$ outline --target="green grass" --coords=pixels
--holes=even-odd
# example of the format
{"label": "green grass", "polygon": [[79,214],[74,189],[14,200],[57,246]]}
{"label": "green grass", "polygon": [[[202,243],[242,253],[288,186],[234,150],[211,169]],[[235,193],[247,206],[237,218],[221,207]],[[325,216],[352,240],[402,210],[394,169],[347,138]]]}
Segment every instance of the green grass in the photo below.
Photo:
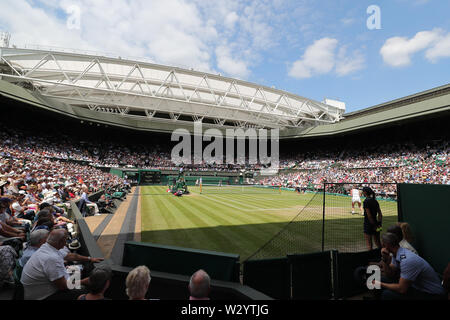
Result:
{"label": "green grass", "polygon": [[[261,258],[281,256],[287,253],[301,253],[321,250],[322,224],[322,208],[323,198],[321,194],[298,194],[292,191],[262,190],[255,188],[246,189],[243,194],[240,188],[222,192],[206,188],[201,195],[197,187],[190,187],[191,195],[176,197],[166,192],[167,187],[161,186],[140,187],[142,224],[142,241],[175,246],[240,254],[242,261],[254,253],[282,230],[284,231],[255,256]],[[326,195],[326,206],[325,248],[352,251],[359,251],[365,249],[362,230],[363,224],[362,216],[352,215],[350,198],[340,196]],[[379,201],[384,215],[384,229],[397,221],[396,202]]]}

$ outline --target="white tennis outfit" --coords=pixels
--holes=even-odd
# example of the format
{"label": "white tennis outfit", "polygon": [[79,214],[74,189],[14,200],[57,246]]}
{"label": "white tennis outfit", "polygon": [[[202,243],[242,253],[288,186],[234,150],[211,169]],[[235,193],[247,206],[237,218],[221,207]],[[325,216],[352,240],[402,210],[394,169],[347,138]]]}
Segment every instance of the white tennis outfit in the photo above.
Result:
{"label": "white tennis outfit", "polygon": [[360,194],[358,189],[353,189],[351,190],[352,198],[352,202],[357,202],[361,203]]}

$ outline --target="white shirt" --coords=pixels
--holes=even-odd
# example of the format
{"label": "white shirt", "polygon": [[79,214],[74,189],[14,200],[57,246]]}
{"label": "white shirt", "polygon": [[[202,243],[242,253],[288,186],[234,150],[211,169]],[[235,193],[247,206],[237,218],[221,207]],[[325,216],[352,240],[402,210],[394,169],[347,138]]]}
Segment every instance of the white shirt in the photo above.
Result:
{"label": "white shirt", "polygon": [[59,252],[62,256],[64,258],[70,253],[72,252],[66,247],[68,246],[63,247],[63,248],[59,250]]}
{"label": "white shirt", "polygon": [[26,264],[22,272],[21,281],[24,287],[24,296],[25,300],[42,300],[52,295],[58,291],[58,287],[52,282],[63,277],[68,280],[69,276],[64,265],[64,259],[61,253],[56,248],[45,242],[31,257]]}
{"label": "white shirt", "polygon": [[357,189],[352,189],[352,197],[355,198],[359,198],[360,196],[359,190]]}
{"label": "white shirt", "polygon": [[86,203],[92,203],[88,198],[87,194],[84,192],[83,191],[81,198],[85,200]]}

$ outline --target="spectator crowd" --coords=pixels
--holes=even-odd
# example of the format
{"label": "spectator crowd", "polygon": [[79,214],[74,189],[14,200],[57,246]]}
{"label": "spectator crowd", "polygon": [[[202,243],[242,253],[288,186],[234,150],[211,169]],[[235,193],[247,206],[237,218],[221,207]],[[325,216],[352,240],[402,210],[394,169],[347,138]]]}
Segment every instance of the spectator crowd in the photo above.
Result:
{"label": "spectator crowd", "polygon": [[[97,267],[80,283],[89,289],[83,292],[69,290],[67,282],[71,272],[83,267],[79,263],[99,263],[102,259],[82,256],[73,252],[79,245],[73,222],[68,215],[71,200],[80,201],[97,214],[110,205],[103,195],[99,202],[100,206],[89,201],[87,195],[102,190],[111,190],[121,186],[129,187],[127,181],[100,169],[106,167],[133,167],[145,169],[179,169],[171,160],[170,151],[157,145],[125,145],[113,142],[83,141],[64,135],[58,137],[30,132],[24,129],[3,128],[0,135],[0,285],[20,282],[23,286],[25,299],[59,299],[76,298],[82,300],[93,300],[106,299],[105,294],[111,282],[111,271],[106,267]],[[281,167],[278,175],[254,180],[256,184],[318,190],[324,182],[343,183],[386,183],[374,188],[377,193],[395,194],[395,186],[387,183],[413,183],[449,184],[450,147],[447,141],[437,141],[424,146],[409,145],[397,146],[388,144],[376,150],[364,147],[349,150],[308,152],[303,154],[283,155],[280,161]],[[149,269],[142,266],[131,271],[126,280],[126,292],[130,299],[144,299],[149,288],[151,278]],[[387,249],[383,251],[386,268],[401,269],[403,264],[395,260],[396,255],[410,249],[400,242],[402,237],[389,235],[383,239]],[[186,171],[256,171],[264,167],[258,164],[203,164],[185,166]],[[210,290],[209,277],[205,271],[200,270],[192,276],[189,288],[192,300],[207,299]],[[403,286],[383,284],[384,288],[401,294],[405,291]],[[407,251],[407,255],[414,264],[425,266],[425,262],[412,255]],[[405,272],[404,277],[412,277]]]}
{"label": "spectator crowd", "polygon": [[315,154],[309,154],[300,157],[300,160],[295,159],[290,160],[291,166],[287,174],[281,170],[279,175],[272,177],[264,177],[258,181],[259,184],[305,189],[320,189],[324,182],[353,184],[351,183],[387,183],[374,188],[377,194],[382,193],[390,194],[395,192],[395,185],[387,185],[391,183],[450,184],[450,147],[447,141],[435,144],[430,144],[421,148],[412,145],[400,146],[393,152],[389,145],[381,152],[369,152],[364,149],[353,151],[349,154],[343,152]]}

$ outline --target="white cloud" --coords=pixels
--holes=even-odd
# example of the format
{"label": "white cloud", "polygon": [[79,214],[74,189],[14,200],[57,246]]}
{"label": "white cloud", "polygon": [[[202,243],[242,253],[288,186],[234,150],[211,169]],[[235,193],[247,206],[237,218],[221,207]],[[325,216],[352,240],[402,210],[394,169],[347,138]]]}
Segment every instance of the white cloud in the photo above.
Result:
{"label": "white cloud", "polygon": [[232,57],[231,51],[229,45],[223,45],[216,48],[217,65],[219,69],[234,77],[244,79],[249,75],[249,71],[245,62],[242,60],[237,59]]}
{"label": "white cloud", "polygon": [[296,78],[308,78],[314,75],[327,73],[331,71],[335,64],[335,50],[338,43],[337,39],[323,38],[316,41],[306,49],[302,59],[295,61],[289,72],[289,76]]}
{"label": "white cloud", "polygon": [[342,24],[347,25],[345,26],[351,25],[355,23],[356,19],[352,18],[343,18],[340,20]]}
{"label": "white cloud", "polygon": [[[274,29],[270,24],[274,14],[272,8],[280,4],[254,0],[246,2],[235,0],[213,2],[202,0],[152,0],[118,0],[114,1],[104,0],[31,0],[15,0],[13,1],[0,1],[0,28],[10,32],[12,36],[12,44],[22,45],[33,44],[102,52],[124,57],[143,57],[157,63],[192,68],[203,71],[212,72],[218,68],[230,75],[238,74],[242,77],[248,77],[251,73],[251,67],[259,62],[263,53],[276,44],[273,40]],[[79,30],[69,30],[66,25],[67,15],[66,9],[74,4],[81,9],[81,22]],[[230,49],[224,50],[223,43],[228,43]]]}
{"label": "white cloud", "polygon": [[235,25],[239,18],[239,17],[235,11],[228,13],[225,18],[225,22],[224,20],[225,26],[229,29],[234,29]]}
{"label": "white cloud", "polygon": [[450,57],[450,33],[447,34],[447,35],[443,37],[433,46],[426,51],[425,55],[428,60],[434,63],[438,61],[441,58],[446,58]]}
{"label": "white cloud", "polygon": [[362,69],[365,67],[365,59],[363,55],[360,51],[355,51],[351,56],[347,55],[347,47],[341,47],[338,54],[337,58],[336,67],[336,73],[340,76],[344,76]]}
{"label": "white cloud", "polygon": [[347,55],[347,48],[343,46],[339,48],[337,55],[336,50],[338,47],[338,40],[331,38],[323,38],[316,41],[305,50],[305,52],[300,60],[295,61],[289,71],[289,76],[299,79],[308,78],[318,75],[330,73],[334,71],[337,75],[342,76],[352,73],[363,68],[365,60],[362,54],[358,51],[354,52],[351,56]]}
{"label": "white cloud", "polygon": [[394,37],[387,39],[380,51],[383,58],[384,62],[393,67],[402,67],[410,65],[413,55],[421,51],[425,51],[425,56],[428,61],[435,62],[441,58],[450,56],[450,33],[446,34],[444,30],[440,29],[434,29],[430,31],[424,31],[418,32],[415,36],[410,39],[403,37]]}
{"label": "white cloud", "polygon": [[23,0],[16,0],[0,7],[0,20],[3,27],[12,33],[12,43],[21,45],[26,44],[36,44],[112,53],[123,56],[138,57],[147,57],[159,63],[185,66],[207,71],[211,70],[211,50],[208,45],[217,38],[217,33],[213,26],[209,25],[199,14],[196,7],[181,0],[167,0],[163,2],[157,1],[148,6],[148,1],[136,0],[131,2],[96,0],[98,1],[82,0],[75,3],[81,10],[81,30],[69,30],[66,25],[67,16],[55,13],[57,9],[61,12],[73,3],[69,1],[59,2],[48,0],[44,3],[39,1],[40,7]]}

